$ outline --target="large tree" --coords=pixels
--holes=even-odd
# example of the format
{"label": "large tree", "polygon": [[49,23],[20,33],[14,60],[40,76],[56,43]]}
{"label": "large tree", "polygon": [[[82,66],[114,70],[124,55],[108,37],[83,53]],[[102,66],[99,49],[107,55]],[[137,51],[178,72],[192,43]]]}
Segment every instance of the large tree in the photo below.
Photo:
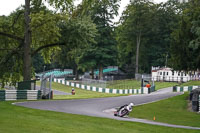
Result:
{"label": "large tree", "polygon": [[[7,51],[0,58],[1,67],[6,71],[1,72],[1,78],[4,79],[7,77],[13,76],[10,72],[10,74],[6,73],[11,70],[5,68],[7,64],[10,69],[16,65],[9,64],[10,60],[16,58],[23,59],[23,62],[19,61],[21,65],[17,67],[24,66],[21,68],[23,75],[23,80],[31,80],[32,64],[32,56],[41,51],[44,57],[48,60],[48,54],[53,50],[49,48],[60,45],[63,45],[63,43],[59,42],[60,33],[57,24],[59,20],[66,21],[67,19],[67,15],[68,11],[66,10],[72,1],[70,0],[49,0],[50,5],[54,6],[56,8],[62,7],[63,14],[60,14],[47,10],[43,3],[45,3],[41,0],[25,0],[25,4],[24,8],[20,8],[16,13],[14,13],[7,17],[2,16],[1,26],[0,33],[2,40],[6,40],[4,44],[9,46],[9,49],[4,49],[7,48],[3,45],[1,45],[1,50]],[[10,23],[6,24],[6,18]],[[15,44],[14,46],[11,44]],[[45,51],[42,49],[46,49]]]}
{"label": "large tree", "polygon": [[[154,4],[150,2],[143,0],[133,0],[124,12],[121,18],[121,25],[119,26],[118,37],[118,41],[120,42],[119,47],[118,47],[120,51],[123,50],[127,55],[131,55],[134,56],[135,60],[134,62],[135,66],[135,73],[138,73],[139,71],[139,63],[140,51],[141,44],[144,44],[147,40],[146,36],[148,36],[152,29],[154,25],[152,25],[153,19]],[[129,58],[133,59],[133,57],[128,58],[131,59]]]}
{"label": "large tree", "polygon": [[183,10],[179,24],[179,26],[173,31],[172,38],[173,38],[171,44],[171,55],[172,55],[170,60],[171,64],[172,67],[177,70],[182,70],[189,71],[193,70],[195,71],[200,68],[200,54],[199,40],[200,34],[199,29],[200,25],[200,2],[197,0],[192,0],[188,3],[184,4],[187,7]]}
{"label": "large tree", "polygon": [[90,58],[84,58],[84,55],[87,54],[91,54],[91,51],[89,51],[92,46],[92,45],[96,43],[95,38],[97,34],[97,31],[96,26],[89,17],[83,16],[85,17],[72,17],[68,22],[60,24],[61,31],[62,37],[61,35],[61,40],[63,43],[64,41],[66,45],[62,46],[60,51],[57,54],[56,59],[58,59],[60,64],[62,64],[62,66],[66,66],[70,67],[74,69],[74,73],[76,76],[77,79],[78,77],[78,70],[87,70],[92,67],[90,61],[91,61]]}
{"label": "large tree", "polygon": [[123,68],[127,70],[127,72],[133,74],[138,72],[141,73],[151,73],[151,66],[166,66],[166,57],[169,57],[170,55],[169,49],[171,38],[170,38],[172,30],[177,27],[178,22],[179,18],[178,15],[181,11],[177,2],[173,1],[169,1],[165,3],[158,4],[154,4],[148,1],[136,0],[131,3],[124,12],[120,20],[120,23],[116,30],[118,43],[119,61],[119,65]]}
{"label": "large tree", "polygon": [[96,64],[99,69],[99,78],[102,79],[103,77],[103,67],[116,64],[117,53],[116,46],[116,42],[114,36],[114,28],[112,20],[116,15],[118,15],[119,4],[120,0],[83,0],[80,9],[80,14],[87,15],[91,16],[92,21],[96,24],[99,36],[96,37],[96,45],[93,47],[91,47],[90,51],[92,50],[91,54],[83,55],[86,57],[92,57],[94,58],[90,61],[94,63],[88,63],[92,65]]}

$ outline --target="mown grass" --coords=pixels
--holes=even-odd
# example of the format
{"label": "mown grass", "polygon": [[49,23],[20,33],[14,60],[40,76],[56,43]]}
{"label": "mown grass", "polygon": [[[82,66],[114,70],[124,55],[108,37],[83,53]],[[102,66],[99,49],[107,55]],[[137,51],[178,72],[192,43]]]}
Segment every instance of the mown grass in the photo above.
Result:
{"label": "mown grass", "polygon": [[178,96],[175,97],[149,104],[142,105],[135,107],[134,108],[132,112],[130,113],[130,117],[140,118],[144,119],[153,120],[153,119],[155,115],[156,120],[155,121],[173,124],[190,126],[199,127],[200,127],[200,114],[193,112],[189,111],[188,108],[188,93],[184,93],[186,94]]}
{"label": "mown grass", "polygon": [[[126,96],[123,94],[112,94],[104,93],[89,91],[78,88],[75,88],[75,89],[76,94],[74,95],[54,95],[54,99],[79,99],[94,98],[112,97],[121,96]],[[67,86],[59,83],[52,82],[52,87],[53,89],[69,93],[71,93],[72,88],[74,88],[74,87]],[[40,86],[40,82],[37,82],[37,85]]]}
{"label": "mown grass", "polygon": [[[108,94],[96,92],[92,92],[90,91],[84,90],[77,88],[75,88],[76,92],[77,95],[73,96],[67,96],[69,95],[63,96],[56,96],[53,98],[58,99],[73,99],[90,98],[105,97],[122,96],[118,94]],[[134,89],[132,88],[138,89],[140,88],[141,82],[136,80],[118,80],[120,81],[115,81],[106,88],[124,89]],[[190,81],[185,83],[169,82],[155,82],[156,90],[158,90],[164,88],[175,86],[186,86],[199,85],[200,87],[200,81]],[[72,87],[64,85],[58,83],[52,82],[52,85],[53,89],[54,89],[70,93],[72,88]],[[37,82],[37,85],[40,86],[40,82]]]}
{"label": "mown grass", "polygon": [[191,81],[184,83],[179,86],[200,86],[200,81]]}
{"label": "mown grass", "polygon": [[164,88],[171,87],[179,84],[175,82],[155,82],[155,89],[158,90]]}
{"label": "mown grass", "polygon": [[108,82],[107,88],[118,89],[139,89],[141,86],[141,81],[133,80],[135,79],[129,79],[125,80],[116,80]]}
{"label": "mown grass", "polygon": [[33,109],[26,108],[13,105],[9,102],[0,102],[0,133],[125,133],[123,132],[132,133],[187,133],[199,133],[199,131],[197,130],[179,129],[159,126],[149,125],[141,123],[129,122],[115,120],[111,119],[91,117],[78,115],[69,114],[50,111],[45,111]]}
{"label": "mown grass", "polygon": [[[141,88],[141,81],[133,80],[133,79],[131,80],[123,80],[115,81],[111,84],[108,85],[108,88],[123,89],[137,89]],[[154,82],[156,87],[156,91],[157,90],[164,88],[175,86],[177,85],[178,86],[191,86],[195,85],[200,86],[200,81],[190,81],[185,83],[171,82]]]}
{"label": "mown grass", "polygon": [[[108,86],[108,88],[123,89],[137,89],[141,88],[141,81],[139,81],[132,79],[128,79],[130,80],[124,80],[114,81],[111,85],[111,82]],[[155,82],[156,90],[158,90],[164,88],[171,87],[179,84],[176,82]]]}
{"label": "mown grass", "polygon": [[[137,89],[141,88],[141,81],[139,81],[132,79],[128,79],[130,80],[120,80],[111,82],[109,83],[108,81],[108,86],[107,86],[108,88],[123,89]],[[164,88],[171,87],[179,84],[176,82],[154,82],[156,87],[156,91],[157,90]]]}

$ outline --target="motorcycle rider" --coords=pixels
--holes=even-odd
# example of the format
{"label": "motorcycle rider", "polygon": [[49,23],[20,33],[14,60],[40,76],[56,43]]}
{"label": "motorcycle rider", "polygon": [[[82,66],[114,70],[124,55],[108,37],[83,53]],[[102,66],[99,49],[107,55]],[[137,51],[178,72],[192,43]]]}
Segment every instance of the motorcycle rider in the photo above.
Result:
{"label": "motorcycle rider", "polygon": [[127,110],[128,108],[129,112],[131,112],[134,105],[135,104],[131,103],[129,104]]}
{"label": "motorcycle rider", "polygon": [[122,112],[123,110],[127,110],[128,112],[126,115],[130,114],[128,113],[131,112],[134,105],[135,104],[131,103],[128,105],[127,104],[122,106],[115,112],[114,113],[115,116],[117,116],[123,117],[125,115],[122,116]]}

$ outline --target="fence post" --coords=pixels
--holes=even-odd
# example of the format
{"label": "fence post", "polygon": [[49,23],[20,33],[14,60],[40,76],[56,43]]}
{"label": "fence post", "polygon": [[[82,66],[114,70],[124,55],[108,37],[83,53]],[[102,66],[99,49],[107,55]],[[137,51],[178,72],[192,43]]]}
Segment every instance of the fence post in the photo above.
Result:
{"label": "fence post", "polygon": [[177,86],[173,86],[173,92],[177,92]]}

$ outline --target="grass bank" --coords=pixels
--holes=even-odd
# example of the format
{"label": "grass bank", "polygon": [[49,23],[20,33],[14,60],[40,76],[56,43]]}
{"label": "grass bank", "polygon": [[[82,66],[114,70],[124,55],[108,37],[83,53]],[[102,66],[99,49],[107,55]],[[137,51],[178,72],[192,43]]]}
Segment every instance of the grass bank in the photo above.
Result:
{"label": "grass bank", "polygon": [[[111,84],[108,85],[108,88],[126,89],[130,89],[134,88],[135,89],[139,89],[141,86],[141,82],[136,80],[118,80],[120,81],[115,81]],[[154,82],[156,87],[156,91],[157,90],[164,88],[170,87],[178,85],[179,86],[192,86],[197,85],[195,86],[200,86],[200,81],[190,81],[185,83],[169,82]]]}
{"label": "grass bank", "polygon": [[[139,81],[132,79],[128,79],[130,80],[117,80],[112,82],[108,82],[108,84],[107,88],[123,89],[137,89],[141,88],[141,81]],[[158,90],[164,88],[171,87],[179,84],[175,82],[155,82],[156,90]]]}
{"label": "grass bank", "polygon": [[179,84],[175,82],[155,82],[155,84],[156,88],[154,89],[158,90],[164,88],[171,87]]}
{"label": "grass bank", "polygon": [[0,124],[0,133],[125,133],[123,132],[132,133],[187,133],[196,133],[200,132],[196,130],[181,129],[165,127],[150,125],[140,123],[130,122],[121,121],[103,118],[90,117],[86,116],[77,115],[62,113],[49,111],[45,111],[20,107],[11,104],[11,102],[0,102],[0,119],[1,117]]}
{"label": "grass bank", "polygon": [[[89,91],[77,88],[75,88],[75,90],[76,94],[74,95],[54,95],[54,99],[79,99],[94,98],[112,97],[120,96],[124,96],[126,95],[118,94],[110,94],[97,92]],[[52,87],[53,89],[69,93],[71,93],[72,87],[68,86],[58,83],[52,82]],[[37,82],[37,85],[40,86],[40,82]]]}
{"label": "grass bank", "polygon": [[200,81],[191,81],[184,83],[180,84],[180,86],[200,86]]}
{"label": "grass bank", "polygon": [[107,82],[107,88],[118,89],[139,89],[141,86],[141,82],[133,79],[128,79],[126,80],[116,80]]}
{"label": "grass bank", "polygon": [[153,120],[153,119],[155,115],[156,121],[161,122],[167,123],[180,125],[191,126],[200,127],[200,114],[195,113],[188,110],[188,93],[184,93],[186,94],[164,100],[149,104],[139,106],[135,107],[131,113],[130,112],[130,117],[140,118],[144,119]]}

